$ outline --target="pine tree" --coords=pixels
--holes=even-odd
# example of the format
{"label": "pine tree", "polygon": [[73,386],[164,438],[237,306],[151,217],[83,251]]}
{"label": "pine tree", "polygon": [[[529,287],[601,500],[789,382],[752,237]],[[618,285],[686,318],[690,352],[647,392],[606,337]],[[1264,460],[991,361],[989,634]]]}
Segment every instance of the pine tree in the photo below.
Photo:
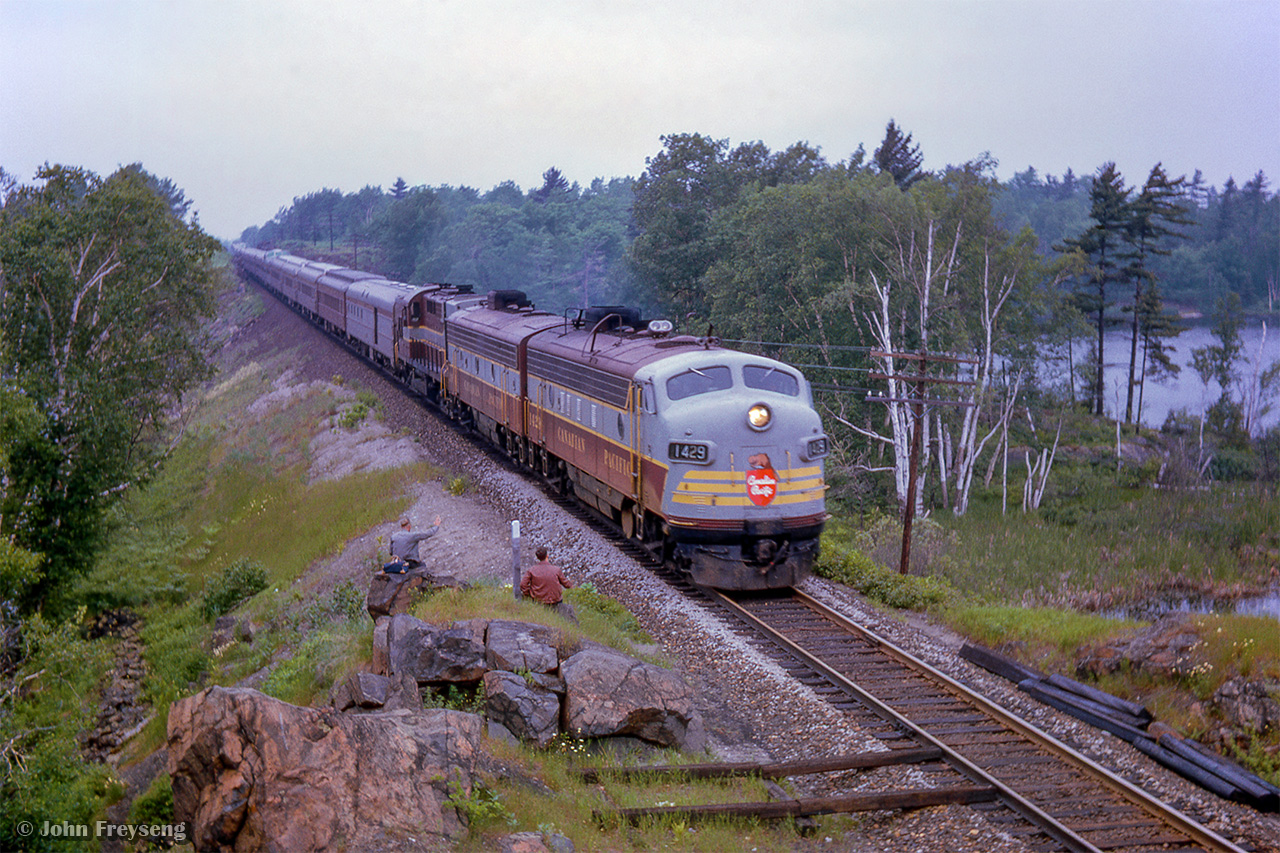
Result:
{"label": "pine tree", "polygon": [[1104,414],[1105,391],[1104,370],[1104,334],[1108,321],[1106,310],[1110,304],[1107,291],[1108,285],[1119,280],[1122,274],[1119,266],[1125,233],[1131,218],[1130,188],[1126,188],[1115,163],[1109,162],[1101,166],[1090,187],[1091,218],[1095,224],[1077,238],[1065,240],[1059,251],[1080,253],[1086,261],[1086,280],[1076,294],[1076,300],[1082,312],[1093,318],[1096,333],[1091,380],[1092,391],[1091,412],[1096,415]]}
{"label": "pine tree", "polygon": [[1132,204],[1126,238],[1130,248],[1123,275],[1135,285],[1133,304],[1128,309],[1132,314],[1129,368],[1125,418],[1126,423],[1133,423],[1134,388],[1145,380],[1139,375],[1138,350],[1140,337],[1148,347],[1152,335],[1167,334],[1176,335],[1180,329],[1175,330],[1159,318],[1163,308],[1156,277],[1147,264],[1151,255],[1168,255],[1171,250],[1161,245],[1171,238],[1177,239],[1186,237],[1177,227],[1191,225],[1184,193],[1186,181],[1184,175],[1171,180],[1159,162],[1152,169],[1145,185]]}
{"label": "pine tree", "polygon": [[[1158,282],[1153,280],[1140,290],[1138,307],[1135,312],[1142,349],[1142,360],[1137,382],[1139,390],[1135,424],[1141,421],[1145,380],[1149,377],[1156,378],[1177,376],[1181,368],[1169,355],[1175,348],[1165,342],[1169,339],[1175,338],[1186,328],[1175,313],[1165,310]],[[1134,384],[1131,378],[1130,388]]]}
{"label": "pine tree", "polygon": [[905,190],[925,176],[920,170],[923,158],[918,145],[912,145],[912,135],[908,133],[903,135],[892,118],[887,125],[884,139],[873,155],[873,159],[880,172],[890,174],[899,188]]}
{"label": "pine tree", "polygon": [[537,190],[533,191],[530,195],[533,200],[539,203],[545,203],[556,200],[564,200],[571,190],[569,182],[557,168],[551,167],[543,173],[544,184]]}

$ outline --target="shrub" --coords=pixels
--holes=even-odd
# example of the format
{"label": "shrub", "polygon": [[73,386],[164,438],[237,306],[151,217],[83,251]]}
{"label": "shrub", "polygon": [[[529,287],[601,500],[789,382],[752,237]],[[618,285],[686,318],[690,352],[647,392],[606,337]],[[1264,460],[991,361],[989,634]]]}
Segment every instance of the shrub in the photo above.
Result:
{"label": "shrub", "polygon": [[[93,689],[106,672],[110,658],[108,644],[83,639],[79,628],[85,612],[82,607],[73,619],[53,623],[36,614],[18,624],[23,655],[17,669],[0,680],[0,754],[5,766],[0,792],[0,850],[34,850],[29,833],[22,832],[22,823],[87,824],[121,793],[119,783],[111,778],[107,766],[88,762],[78,748],[78,736],[94,724]],[[92,839],[68,838],[60,849],[90,849]]]}
{"label": "shrub", "polygon": [[204,594],[202,604],[202,613],[206,619],[214,619],[230,611],[246,599],[267,587],[267,573],[262,565],[242,557],[232,563],[209,585]]}
{"label": "shrub", "polygon": [[1232,481],[1252,481],[1259,478],[1260,468],[1258,455],[1252,451],[1244,451],[1227,448],[1221,448],[1215,452],[1209,466],[1209,473],[1213,480],[1221,482]]}
{"label": "shrub", "polygon": [[474,782],[469,793],[460,781],[455,780],[448,783],[449,796],[444,800],[444,805],[455,809],[468,827],[474,830],[480,825],[496,824],[500,822],[509,826],[515,825],[516,819],[505,806],[500,795],[480,782]]}
{"label": "shrub", "polygon": [[359,621],[365,614],[365,596],[351,580],[345,580],[334,588],[329,594],[314,600],[306,607],[302,617],[314,628],[342,621]]}
{"label": "shrub", "polygon": [[815,574],[856,589],[869,598],[895,608],[921,610],[946,604],[955,594],[954,589],[942,578],[934,576],[921,577],[901,574],[878,564],[864,552],[831,536],[824,535],[821,554],[814,568]]}
{"label": "shrub", "polygon": [[159,825],[174,823],[174,806],[171,779],[167,773],[160,773],[152,782],[147,791],[135,799],[130,807],[129,821],[136,824]]}
{"label": "shrub", "polygon": [[263,693],[293,704],[308,705],[315,697],[324,695],[335,682],[351,669],[368,638],[366,624],[343,621],[325,629],[314,629],[296,648],[292,657],[279,663],[264,680],[261,689]]}
{"label": "shrub", "polygon": [[452,684],[442,687],[428,689],[423,695],[423,707],[451,710],[485,716],[487,697],[482,681],[473,688]]}
{"label": "shrub", "polygon": [[369,407],[362,402],[357,402],[345,410],[341,415],[339,419],[340,425],[347,429],[355,429],[365,420],[370,411]]}
{"label": "shrub", "polygon": [[202,680],[210,665],[204,642],[207,636],[207,627],[194,606],[154,612],[143,624],[141,633],[145,646],[144,654],[150,671],[145,682],[147,700],[155,707],[166,707]]}

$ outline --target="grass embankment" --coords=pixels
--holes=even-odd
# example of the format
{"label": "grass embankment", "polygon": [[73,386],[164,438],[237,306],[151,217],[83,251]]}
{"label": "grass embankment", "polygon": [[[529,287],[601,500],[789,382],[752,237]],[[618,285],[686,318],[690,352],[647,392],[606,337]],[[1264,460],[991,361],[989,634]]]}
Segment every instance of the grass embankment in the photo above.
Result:
{"label": "grass embankment", "polygon": [[[323,696],[332,680],[369,656],[369,628],[361,590],[346,582],[318,600],[304,600],[289,587],[316,559],[338,552],[346,541],[406,509],[412,483],[444,475],[421,465],[349,476],[339,481],[308,482],[311,438],[321,430],[356,427],[371,408],[357,396],[314,385],[292,393],[275,383],[298,353],[281,353],[265,361],[239,365],[185,414],[186,432],[157,478],[114,508],[111,546],[75,590],[88,607],[68,623],[47,626],[37,617],[24,631],[24,660],[15,682],[19,689],[0,696],[0,747],[12,732],[20,735],[4,750],[4,806],[0,810],[0,848],[25,849],[21,821],[84,824],[100,817],[124,789],[108,767],[86,763],[79,755],[77,738],[94,727],[97,699],[108,683],[116,641],[84,639],[84,614],[127,606],[142,616],[147,671],[142,699],[151,706],[151,719],[124,751],[125,766],[163,745],[169,703],[211,684],[231,684],[265,667],[273,667],[261,687],[293,702]],[[235,614],[259,626],[253,643],[212,644],[215,617],[238,605]],[[136,817],[162,817],[169,791],[164,781],[135,804]],[[242,325],[263,310],[259,296],[242,291],[230,311],[231,325]],[[69,849],[94,848],[95,839],[63,838],[57,843]],[[281,396],[278,405],[252,405],[273,389]]]}
{"label": "grass embankment", "polygon": [[[879,604],[929,612],[975,642],[998,648],[1040,670],[1078,677],[1075,664],[1091,649],[1139,631],[1146,623],[1110,616],[1140,602],[1191,597],[1228,598],[1272,584],[1280,541],[1280,502],[1272,488],[1235,484],[1182,492],[1154,490],[1095,466],[1067,463],[1056,474],[1042,510],[1024,515],[1017,504],[1004,516],[998,492],[978,495],[967,515],[957,519],[942,511],[915,526],[911,576],[897,574],[901,526],[891,517],[834,518],[825,535],[818,573],[851,585]],[[1199,738],[1224,724],[1210,699],[1232,677],[1280,680],[1280,633],[1274,619],[1223,613],[1194,616],[1187,626],[1199,639],[1187,663],[1168,679],[1129,669],[1101,678],[1099,688],[1146,704],[1158,718]],[[1229,752],[1260,775],[1280,783],[1280,732],[1246,733]],[[1021,483],[1011,483],[1010,493],[1020,494]]]}
{"label": "grass embankment", "polygon": [[[409,488],[417,480],[441,476],[422,465],[356,474],[340,480],[308,483],[309,444],[320,428],[345,429],[338,421],[352,404],[326,389],[309,388],[278,404],[256,411],[250,406],[270,390],[292,356],[283,353],[269,362],[246,365],[211,391],[194,414],[187,438],[177,448],[159,479],[121,506],[118,533],[111,548],[83,585],[86,597],[101,606],[133,606],[143,616],[148,668],[147,698],[157,710],[207,684],[232,683],[266,664],[283,648],[307,657],[347,658],[361,630],[363,591],[340,586],[325,601],[304,602],[289,588],[313,561],[338,552],[345,542],[402,511],[410,503]],[[205,602],[209,593],[228,584],[228,573],[246,562],[261,568],[262,587],[242,590],[249,598],[237,613],[262,626],[265,635],[253,643],[211,648],[208,641],[213,613]],[[165,717],[162,709],[134,748],[143,755],[163,742]],[[297,698],[281,681],[268,679],[267,689]]]}
{"label": "grass embankment", "polygon": [[[395,470],[352,475],[336,481],[307,482],[311,439],[321,429],[353,429],[376,408],[363,394],[353,400],[320,387],[289,391],[276,381],[296,354],[284,353],[262,362],[237,365],[190,411],[186,434],[159,477],[117,508],[111,548],[78,589],[95,611],[128,606],[142,616],[147,672],[144,690],[154,716],[125,749],[125,766],[163,746],[168,705],[209,685],[237,683],[248,677],[267,694],[298,704],[324,704],[333,683],[370,662],[372,629],[363,607],[365,590],[347,580],[317,598],[305,599],[294,584],[315,561],[339,552],[348,540],[405,511],[413,482],[439,478],[451,494],[465,492],[466,476],[415,465]],[[585,744],[562,737],[547,751],[491,744],[511,773],[507,780],[492,779],[453,803],[474,822],[470,849],[488,849],[497,835],[523,830],[559,831],[571,836],[578,850],[650,849],[676,842],[682,849],[717,851],[738,846],[744,831],[742,822],[688,826],[668,821],[640,828],[595,822],[592,810],[656,804],[768,798],[758,784],[674,781],[586,785],[569,768],[585,761]],[[87,823],[121,795],[122,785],[104,768],[74,761],[76,733],[91,726],[95,690],[110,669],[110,641],[84,641],[71,624],[49,630],[40,660],[46,671],[41,702],[22,705],[35,725],[57,716],[66,732],[62,751],[43,750],[20,814]],[[587,585],[568,592],[581,624],[569,625],[544,608],[514,600],[509,589],[495,585],[441,593],[418,600],[414,613],[439,623],[480,616],[547,622],[562,630],[569,645],[585,638],[627,650],[651,643],[628,612]],[[163,822],[172,818],[172,794],[164,774],[133,806],[133,819]],[[256,629],[252,642],[215,642],[215,619],[226,612]],[[785,847],[793,836],[788,825],[746,829],[766,849]],[[428,698],[430,704],[476,710],[484,698],[455,691]],[[243,322],[261,308],[256,296],[247,293],[237,310]],[[660,758],[669,764],[689,760],[673,753]],[[268,393],[281,398],[275,407],[260,402]]]}

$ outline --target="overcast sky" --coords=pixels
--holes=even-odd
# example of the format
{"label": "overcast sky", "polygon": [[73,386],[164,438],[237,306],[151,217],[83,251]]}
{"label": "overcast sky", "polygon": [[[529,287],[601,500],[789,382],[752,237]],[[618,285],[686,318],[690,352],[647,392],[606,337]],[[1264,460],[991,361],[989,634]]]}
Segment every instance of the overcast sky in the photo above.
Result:
{"label": "overcast sky", "polygon": [[208,232],[226,238],[267,220],[296,196],[328,186],[351,192],[367,184],[466,185],[485,190],[508,179],[530,190],[551,165],[584,186],[596,177],[638,176],[665,134],[696,132],[737,142],[760,140],[774,150],[806,140],[833,162],[847,158],[860,143],[873,152],[890,117],[914,136],[931,170],[991,152],[1004,179],[1032,165],[1042,174],[1089,173],[1114,159],[1129,183],[1140,184],[1158,160],[1174,175],[1201,169],[1209,183],[1244,182],[1261,168],[1280,187],[1280,0],[799,0],[766,2],[498,0],[296,0],[0,0],[0,166],[27,182],[44,161],[83,166],[104,175],[135,160],[185,189]]}

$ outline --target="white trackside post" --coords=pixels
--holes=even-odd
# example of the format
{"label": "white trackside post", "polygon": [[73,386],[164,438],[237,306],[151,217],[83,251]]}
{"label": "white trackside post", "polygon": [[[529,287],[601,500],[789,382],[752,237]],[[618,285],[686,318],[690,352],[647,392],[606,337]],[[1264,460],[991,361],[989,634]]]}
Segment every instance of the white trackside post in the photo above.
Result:
{"label": "white trackside post", "polygon": [[521,577],[520,538],[520,524],[519,520],[513,520],[511,524],[512,562],[513,596],[515,600],[519,601],[521,597],[520,585]]}

